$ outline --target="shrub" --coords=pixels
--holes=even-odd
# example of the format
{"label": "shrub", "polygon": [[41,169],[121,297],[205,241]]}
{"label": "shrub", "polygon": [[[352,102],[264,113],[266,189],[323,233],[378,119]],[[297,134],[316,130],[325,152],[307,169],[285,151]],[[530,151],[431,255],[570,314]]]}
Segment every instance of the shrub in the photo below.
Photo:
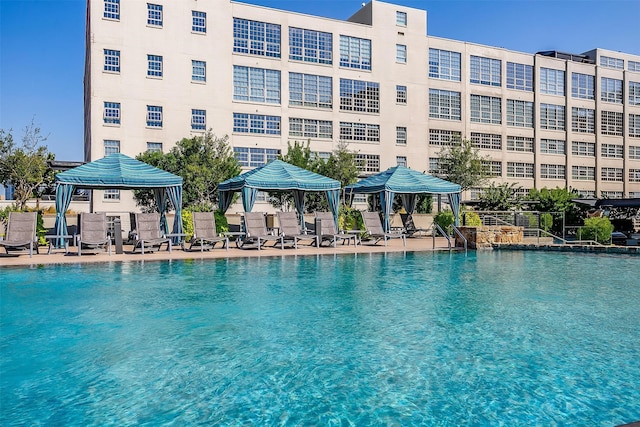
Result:
{"label": "shrub", "polygon": [[478,227],[482,226],[482,221],[479,215],[475,212],[464,212],[464,217],[465,221],[464,222],[465,226],[474,227]]}
{"label": "shrub", "polygon": [[362,219],[362,216],[359,210],[343,205],[339,209],[338,225],[339,229],[344,230],[360,230],[364,229],[364,223]]}
{"label": "shrub", "polygon": [[549,213],[542,213],[540,216],[540,223],[539,227],[543,230],[547,232],[549,232],[553,226],[553,216]]}
{"label": "shrub", "polygon": [[192,211],[188,210],[182,210],[182,216],[183,232],[185,235],[185,241],[188,242],[192,240],[194,230],[193,219]]}
{"label": "shrub", "polygon": [[451,228],[455,221],[454,213],[450,210],[445,210],[438,213],[434,216],[434,223],[438,224],[445,232],[451,234],[453,228]]}
{"label": "shrub", "polygon": [[216,232],[219,234],[230,231],[229,230],[229,228],[228,221],[224,213],[220,210],[216,210],[215,213]]}
{"label": "shrub", "polygon": [[584,220],[584,226],[578,230],[577,236],[579,240],[594,240],[600,243],[608,243],[611,239],[611,235],[614,229],[614,227],[607,217],[594,217],[592,218],[588,218]]}

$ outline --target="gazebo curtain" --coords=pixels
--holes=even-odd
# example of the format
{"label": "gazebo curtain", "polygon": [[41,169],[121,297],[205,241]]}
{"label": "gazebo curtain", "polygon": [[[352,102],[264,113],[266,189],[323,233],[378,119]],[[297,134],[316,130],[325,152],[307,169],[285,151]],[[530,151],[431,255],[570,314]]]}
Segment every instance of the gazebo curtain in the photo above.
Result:
{"label": "gazebo curtain", "polygon": [[233,200],[234,192],[230,191],[220,191],[219,194],[219,208],[222,212],[226,212],[230,206]]}
{"label": "gazebo curtain", "polygon": [[417,197],[417,194],[411,193],[404,193],[406,194],[401,194],[401,197],[403,205],[405,209],[408,214],[412,214],[415,210]]}
{"label": "gazebo curtain", "polygon": [[381,207],[383,215],[383,229],[388,232],[390,229],[390,222],[389,217],[392,210],[392,206],[394,197],[395,197],[395,193],[389,190],[380,192],[380,197]]}
{"label": "gazebo curtain", "polygon": [[301,190],[293,190],[294,203],[297,210],[302,230],[305,228],[304,214],[305,206],[305,191]]}
{"label": "gazebo curtain", "polygon": [[326,191],[326,196],[328,201],[329,207],[333,215],[335,223],[336,231],[338,228],[338,213],[339,207],[340,189],[336,190],[330,190]]}
{"label": "gazebo curtain", "polygon": [[160,214],[160,224],[161,230],[165,233],[163,234],[168,234],[168,229],[166,216],[167,208],[167,198],[166,189],[156,188],[154,191],[155,200]]}
{"label": "gazebo curtain", "polygon": [[[73,185],[65,184],[59,184],[56,193],[56,199],[55,203],[56,213],[56,221],[55,228],[57,236],[67,235],[68,229],[65,214],[70,204],[75,187]],[[59,237],[56,241],[56,247],[60,248],[64,246],[64,239]]]}
{"label": "gazebo curtain", "polygon": [[246,212],[251,212],[255,203],[256,198],[258,189],[246,186],[242,188],[242,197],[243,207]]}
{"label": "gazebo curtain", "polygon": [[449,199],[452,210],[454,214],[455,221],[454,224],[456,226],[460,226],[459,215],[461,200],[461,193],[450,193],[449,195]]}
{"label": "gazebo curtain", "polygon": [[[170,201],[174,208],[175,212],[175,216],[172,233],[175,234],[183,234],[182,213],[182,192],[180,187],[166,187],[166,193]],[[178,244],[180,240],[179,236],[173,237],[173,243]]]}

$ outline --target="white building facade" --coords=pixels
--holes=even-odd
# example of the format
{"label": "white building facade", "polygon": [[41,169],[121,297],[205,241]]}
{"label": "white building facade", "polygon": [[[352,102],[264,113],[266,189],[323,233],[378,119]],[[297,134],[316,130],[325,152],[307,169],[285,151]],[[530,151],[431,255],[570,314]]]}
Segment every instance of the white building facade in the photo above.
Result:
{"label": "white building facade", "polygon": [[[468,138],[488,158],[494,183],[515,182],[524,189],[567,187],[593,197],[640,197],[640,56],[598,49],[578,55],[549,52],[531,54],[428,36],[425,11],[372,0],[345,22],[223,0],[152,1],[88,0],[87,17],[85,83],[85,161],[92,161],[118,151],[133,157],[146,150],[169,151],[181,138],[201,135],[209,128],[218,136],[228,135],[239,162],[247,169],[259,166],[285,152],[290,141],[309,141],[311,150],[325,157],[343,140],[361,159],[363,176],[400,164],[422,171],[438,171],[438,153],[455,138]],[[93,206],[96,211],[136,210],[130,194],[125,191],[94,191]],[[476,199],[482,189],[472,189],[463,199]]]}

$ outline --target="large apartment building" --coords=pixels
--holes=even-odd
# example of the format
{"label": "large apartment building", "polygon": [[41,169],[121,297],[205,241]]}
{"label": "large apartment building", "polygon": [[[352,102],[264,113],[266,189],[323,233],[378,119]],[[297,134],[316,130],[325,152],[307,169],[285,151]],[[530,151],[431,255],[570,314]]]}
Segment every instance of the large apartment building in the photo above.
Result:
{"label": "large apartment building", "polygon": [[[422,171],[438,171],[438,152],[455,138],[469,138],[487,159],[495,183],[515,182],[524,189],[570,187],[589,197],[640,197],[640,56],[598,49],[579,54],[555,52],[521,53],[490,46],[427,36],[427,11],[371,0],[346,21],[323,18],[222,0],[143,1],[87,0],[85,94],[85,161],[92,161],[117,151],[133,156],[148,149],[167,151],[180,139],[202,134],[209,128],[219,136],[227,135],[240,163],[247,169],[262,165],[286,150],[290,141],[309,141],[311,150],[325,157],[343,140],[360,157],[363,176],[400,164]],[[95,191],[93,209],[107,211],[134,209],[131,196],[123,191]],[[474,189],[462,198],[476,199],[482,189]]]}

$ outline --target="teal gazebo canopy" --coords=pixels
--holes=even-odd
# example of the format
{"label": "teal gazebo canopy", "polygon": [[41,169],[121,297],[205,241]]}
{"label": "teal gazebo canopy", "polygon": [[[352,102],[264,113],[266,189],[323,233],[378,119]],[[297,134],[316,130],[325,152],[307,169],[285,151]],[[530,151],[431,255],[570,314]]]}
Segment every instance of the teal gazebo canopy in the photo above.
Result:
{"label": "teal gazebo canopy", "polygon": [[304,194],[309,191],[320,191],[325,192],[336,223],[337,222],[340,182],[330,178],[296,166],[280,160],[273,160],[265,165],[254,169],[220,183],[218,187],[220,192],[219,203],[220,210],[226,212],[230,205],[235,192],[241,192],[243,205],[245,212],[251,212],[255,201],[256,195],[259,190],[274,191],[293,191],[294,200],[302,225],[304,225]]}
{"label": "teal gazebo canopy", "polygon": [[120,153],[115,153],[98,160],[74,168],[56,175],[56,235],[67,235],[67,227],[65,213],[70,203],[72,195],[76,188],[91,189],[154,189],[157,204],[161,214],[161,225],[167,233],[166,214],[167,199],[171,202],[175,210],[175,219],[172,233],[182,233],[181,209],[182,205],[182,178]]}
{"label": "teal gazebo canopy", "polygon": [[415,210],[416,196],[423,193],[443,195],[448,195],[451,206],[455,217],[456,225],[459,225],[459,213],[461,194],[461,186],[428,174],[422,173],[403,166],[396,166],[378,174],[369,177],[349,186],[345,187],[346,193],[379,194],[383,213],[383,227],[388,231],[390,226],[389,218],[395,194],[402,194],[404,208],[411,214]]}

